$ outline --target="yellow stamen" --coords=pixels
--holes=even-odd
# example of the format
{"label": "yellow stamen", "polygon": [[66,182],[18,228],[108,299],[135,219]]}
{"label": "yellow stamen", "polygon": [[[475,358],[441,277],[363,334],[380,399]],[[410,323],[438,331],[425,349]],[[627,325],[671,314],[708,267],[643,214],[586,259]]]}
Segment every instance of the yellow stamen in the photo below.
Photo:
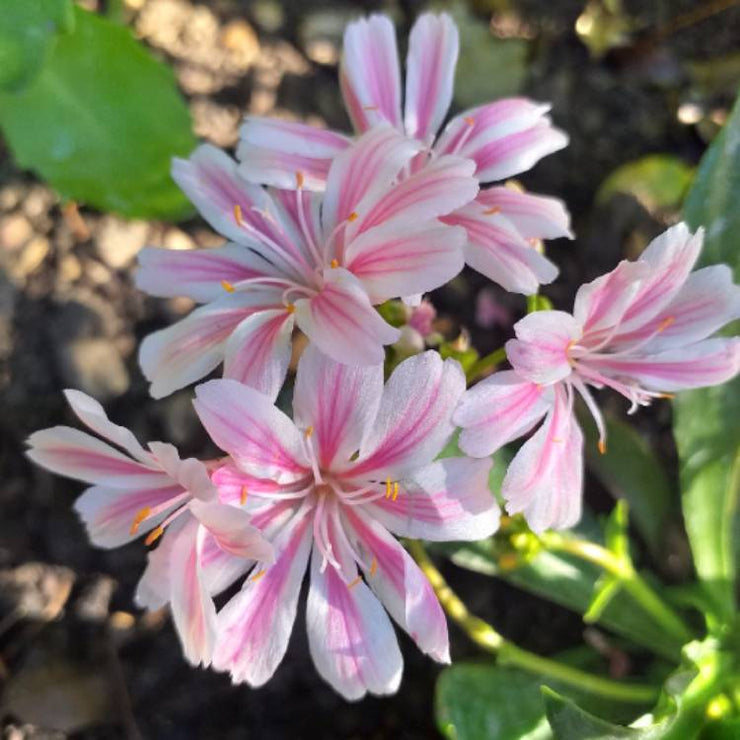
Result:
{"label": "yellow stamen", "polygon": [[305,431],[305,435],[306,439],[310,439],[314,432],[314,427],[312,426],[308,426]]}
{"label": "yellow stamen", "polygon": [[353,211],[354,212],[351,212],[347,218],[348,223],[349,222],[354,222],[358,217],[359,219],[359,215],[357,212]]}
{"label": "yellow stamen", "polygon": [[392,501],[394,501],[395,502],[398,497],[399,493],[399,484],[400,483],[396,482],[393,485],[393,490]]}
{"label": "yellow stamen", "polygon": [[330,266],[332,269],[336,269],[339,265],[339,264],[338,260],[334,259],[332,259],[330,263]]}
{"label": "yellow stamen", "polygon": [[148,517],[151,511],[151,507],[144,507],[136,514],[131,526],[130,531],[130,535],[135,535],[137,532],[141,523]]}
{"label": "yellow stamen", "polygon": [[287,313],[291,314],[295,312],[295,308],[294,304],[289,303],[286,305],[286,309]]}
{"label": "yellow stamen", "polygon": [[262,578],[267,573],[266,569],[262,569],[257,573],[250,577],[249,581],[255,582]]}
{"label": "yellow stamen", "polygon": [[155,541],[161,537],[164,532],[164,528],[162,526],[158,526],[149,533],[145,540],[145,545],[148,546],[152,545]]}
{"label": "yellow stamen", "polygon": [[377,558],[373,557],[370,568],[370,576],[374,576],[377,571],[378,564],[377,562]]}
{"label": "yellow stamen", "polygon": [[221,282],[220,283],[222,287],[226,292],[231,293],[235,292],[235,289],[233,285],[229,282],[225,280],[221,280]]}
{"label": "yellow stamen", "polygon": [[363,106],[363,110],[368,111],[375,111],[379,109],[380,108],[376,105],[365,105],[367,106]]}
{"label": "yellow stamen", "polygon": [[558,437],[553,437],[551,441],[554,443],[562,443],[563,441],[563,439]]}
{"label": "yellow stamen", "polygon": [[662,332],[669,327],[675,322],[675,316],[669,316],[661,322],[657,329],[658,333]]}
{"label": "yellow stamen", "polygon": [[475,125],[475,120],[473,117],[469,116],[463,119],[465,123],[471,127]]}
{"label": "yellow stamen", "polygon": [[494,215],[500,212],[501,212],[501,208],[497,206],[493,206],[493,207],[486,209],[483,213],[483,215]]}
{"label": "yellow stamen", "polygon": [[240,504],[243,505],[246,503],[248,496],[248,490],[246,486],[242,486],[240,494]]}
{"label": "yellow stamen", "polygon": [[389,476],[386,480],[386,489],[385,498],[388,499],[391,497],[392,491],[392,486],[390,477]]}
{"label": "yellow stamen", "polygon": [[238,226],[242,226],[243,222],[242,213],[242,209],[239,204],[235,204],[233,208],[233,212],[235,220]]}
{"label": "yellow stamen", "polygon": [[670,400],[675,398],[675,394],[671,393],[661,393],[660,392],[659,397],[663,399],[668,399]]}
{"label": "yellow stamen", "polygon": [[606,454],[607,450],[607,447],[605,441],[600,439],[598,442],[597,446],[600,454]]}
{"label": "yellow stamen", "polygon": [[302,172],[298,171],[295,174],[296,182],[296,186],[299,190],[303,188],[304,184],[304,176]]}
{"label": "yellow stamen", "polygon": [[354,580],[347,584],[348,589],[351,589],[359,584],[362,580],[362,576],[358,575]]}

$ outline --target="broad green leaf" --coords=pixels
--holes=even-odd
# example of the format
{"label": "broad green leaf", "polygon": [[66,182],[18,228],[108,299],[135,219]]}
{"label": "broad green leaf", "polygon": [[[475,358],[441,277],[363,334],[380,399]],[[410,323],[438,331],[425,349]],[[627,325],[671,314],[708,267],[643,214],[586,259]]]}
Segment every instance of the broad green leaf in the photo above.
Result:
{"label": "broad green leaf", "polygon": [[43,66],[58,34],[71,31],[74,24],[74,18],[71,0],[4,0],[0,5],[2,20],[0,27],[0,89],[18,90],[30,82]]}
{"label": "broad green leaf", "polygon": [[679,207],[691,183],[694,173],[694,169],[673,155],[653,154],[621,166],[608,176],[598,189],[596,196],[597,205],[604,203],[617,193],[632,195],[650,212],[665,209]]}
{"label": "broad green leaf", "polygon": [[[734,593],[736,576],[738,511],[740,485],[740,378],[722,386],[680,393],[675,402],[674,432],[678,448],[681,466],[682,505],[697,572],[714,603],[717,614],[725,620],[734,619],[736,609]],[[740,98],[725,127],[704,156],[685,206],[685,216],[690,226],[707,228],[701,265],[725,262],[733,269],[736,281],[740,278],[740,118]]]}
{"label": "broad green leaf", "polygon": [[552,737],[545,715],[540,690],[541,678],[519,671],[485,664],[460,663],[447,668],[440,674],[436,689],[436,711],[437,725],[445,737],[456,740],[546,740]]}
{"label": "broad green leaf", "polygon": [[190,205],[169,176],[172,155],[187,155],[195,146],[188,111],[177,90],[171,70],[157,60],[123,28],[75,6],[75,31],[59,36],[42,70],[26,88],[16,94],[0,93],[0,127],[19,165],[35,171],[66,197],[131,217],[174,219],[191,213]]}
{"label": "broad green leaf", "polygon": [[632,426],[606,415],[606,423],[608,444],[605,454],[599,454],[597,446],[598,436],[594,424],[585,418],[582,424],[586,441],[585,447],[587,465],[609,492],[617,499],[625,499],[629,504],[633,521],[655,556],[660,555],[667,522],[675,518],[673,493],[667,475],[646,441]]}
{"label": "broad green leaf", "polygon": [[640,736],[638,731],[612,724],[590,714],[582,709],[570,700],[543,686],[542,692],[548,720],[556,740],[621,740],[625,738],[636,738]]}

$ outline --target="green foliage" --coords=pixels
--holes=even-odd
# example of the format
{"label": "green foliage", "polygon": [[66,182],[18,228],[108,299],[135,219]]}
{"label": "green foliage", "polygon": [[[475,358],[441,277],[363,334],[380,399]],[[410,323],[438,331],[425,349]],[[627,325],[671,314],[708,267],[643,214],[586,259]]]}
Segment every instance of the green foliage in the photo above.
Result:
{"label": "green foliage", "polygon": [[[716,615],[723,621],[734,620],[736,611],[735,590],[737,552],[738,502],[740,493],[740,378],[722,386],[683,393],[676,398],[674,429],[681,465],[682,506],[697,572],[714,604]],[[740,198],[740,98],[725,127],[704,156],[685,206],[685,217],[693,229],[703,225],[706,229],[705,243],[701,261],[703,265],[725,262],[733,268],[736,280],[740,279],[740,212],[737,205]]]}
{"label": "green foliage", "polygon": [[459,663],[444,670],[440,676],[436,690],[436,705],[437,723],[441,732],[451,740],[545,740],[552,737],[545,715],[540,691],[541,679],[519,671],[485,664]]}
{"label": "green foliage", "polygon": [[[130,217],[174,219],[188,215],[192,209],[169,175],[172,155],[186,155],[196,146],[187,109],[176,88],[171,70],[153,57],[126,29],[75,6],[73,10],[74,30],[57,36],[35,78],[21,91],[0,93],[0,127],[19,165],[37,172],[64,196]],[[21,0],[11,6],[27,4]]]}

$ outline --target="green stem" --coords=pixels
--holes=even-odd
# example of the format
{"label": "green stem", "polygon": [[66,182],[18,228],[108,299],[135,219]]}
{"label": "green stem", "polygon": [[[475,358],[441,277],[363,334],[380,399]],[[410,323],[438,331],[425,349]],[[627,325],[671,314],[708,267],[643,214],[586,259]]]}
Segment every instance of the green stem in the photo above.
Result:
{"label": "green stem", "polygon": [[684,645],[695,637],[685,623],[671,607],[663,601],[639,574],[628,559],[619,558],[610,550],[591,542],[553,532],[545,532],[539,537],[547,549],[569,553],[596,565],[617,578],[625,591],[670,634]]}
{"label": "green stem", "polygon": [[484,376],[487,372],[506,360],[506,352],[505,347],[502,347],[479,359],[472,365],[467,374],[467,378],[468,384],[472,384],[477,380]]}
{"label": "green stem", "polygon": [[617,701],[642,704],[653,702],[658,697],[658,688],[648,685],[615,681],[604,677],[595,675],[527,651],[509,642],[485,621],[471,614],[465,605],[448,585],[427,554],[421,542],[409,540],[406,544],[408,549],[430,582],[441,604],[448,615],[464,630],[471,640],[488,652],[496,655],[500,665],[513,666],[569,685],[591,694],[595,694]]}

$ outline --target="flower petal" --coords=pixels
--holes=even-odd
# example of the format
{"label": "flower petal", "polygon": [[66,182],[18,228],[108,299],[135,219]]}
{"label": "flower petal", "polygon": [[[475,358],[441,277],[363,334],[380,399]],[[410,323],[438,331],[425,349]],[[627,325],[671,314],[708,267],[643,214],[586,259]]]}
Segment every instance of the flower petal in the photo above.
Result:
{"label": "flower petal", "polygon": [[251,291],[247,293],[235,293],[196,309],[188,316],[171,326],[148,335],[142,342],[139,352],[139,363],[146,378],[151,382],[150,393],[153,398],[161,398],[203,377],[220,364],[224,358],[226,342],[238,325],[249,315],[261,309],[275,307],[276,294],[272,291]]}
{"label": "flower petal", "polygon": [[499,526],[499,508],[488,484],[489,474],[492,462],[490,458],[475,459],[464,457],[452,457],[439,460],[417,471],[409,481],[403,481],[398,497],[380,498],[363,509],[395,535],[433,541],[474,541],[490,536]]}
{"label": "flower petal", "polygon": [[408,135],[424,141],[432,140],[447,114],[453,96],[454,78],[459,49],[459,38],[457,28],[451,17],[447,13],[438,14],[425,13],[418,18],[410,33],[407,63],[404,127]]}
{"label": "flower petal", "polygon": [[344,100],[355,130],[362,133],[384,119],[397,129],[401,129],[401,85],[399,60],[394,26],[388,17],[376,14],[349,24],[344,32],[343,49],[340,71],[340,82]]}
{"label": "flower petal", "polygon": [[240,468],[256,477],[270,478],[279,483],[296,481],[305,475],[308,466],[303,448],[301,436],[291,419],[275,406],[270,398],[249,387],[230,379],[209,381],[196,387],[195,409],[202,423],[215,443],[222,449],[229,453]]}
{"label": "flower petal", "polygon": [[309,299],[300,299],[295,302],[295,313],[297,325],[320,350],[337,361],[354,365],[375,365],[383,362],[385,357],[384,345],[391,344],[399,339],[400,331],[385,322],[373,307],[360,281],[348,271],[340,267],[324,271],[325,285],[317,295]]}
{"label": "flower petal", "polygon": [[460,364],[453,360],[442,360],[437,352],[428,351],[402,361],[393,372],[385,387],[376,419],[363,441],[359,458],[348,470],[352,476],[401,478],[432,461],[442,449],[454,431],[451,416],[465,389],[465,377]]}
{"label": "flower petal", "polygon": [[454,226],[447,226],[436,221],[410,221],[406,223],[393,222],[378,226],[362,234],[350,243],[345,254],[345,267],[361,280],[373,304],[411,293],[423,293],[436,289],[456,276],[463,269],[464,261],[462,248],[466,240],[465,230]]}
{"label": "flower petal", "polygon": [[561,311],[539,311],[528,315],[515,324],[516,339],[510,340],[506,343],[507,358],[514,368],[522,377],[535,383],[550,384],[568,377],[572,370],[568,354],[570,347],[581,338],[581,327],[571,315]]}
{"label": "flower petal", "polygon": [[233,683],[246,682],[253,686],[261,686],[269,680],[284,656],[295,619],[300,588],[306,568],[311,545],[311,514],[301,509],[274,539],[275,562],[265,569],[261,568],[246,581],[240,592],[227,603],[218,616],[218,635],[213,662],[215,669],[230,672]]}
{"label": "flower petal", "polygon": [[450,663],[448,634],[445,615],[429,582],[410,556],[382,525],[363,513],[359,507],[345,507],[344,514],[355,550],[367,556],[367,562],[362,564],[366,582],[378,597],[394,619],[412,638],[421,650],[439,662]]}
{"label": "flower petal", "polygon": [[237,159],[241,162],[237,170],[246,179],[255,183],[269,185],[286,190],[296,188],[296,173],[300,172],[302,176],[302,186],[309,190],[323,191],[332,160],[350,144],[350,140],[340,133],[308,125],[303,123],[256,116],[247,116],[240,129],[240,140],[237,150]]}
{"label": "flower petal", "polygon": [[259,391],[273,399],[277,398],[286,376],[290,362],[292,351],[291,340],[294,321],[293,316],[283,308],[276,308],[257,312],[246,318],[238,325],[226,342],[224,362],[224,377],[234,379]]}
{"label": "flower petal", "polygon": [[551,392],[546,388],[524,379],[512,370],[495,373],[465,392],[453,417],[454,423],[462,428],[459,440],[460,447],[465,453],[474,457],[484,457],[494,453],[504,445],[526,434],[547,412],[551,404]]}
{"label": "flower petal", "polygon": [[477,201],[441,219],[444,223],[461,226],[466,230],[467,238],[464,248],[465,262],[473,268],[509,291],[529,295],[537,292],[539,286],[553,281],[558,275],[558,268],[531,245],[505,216],[498,212],[491,213],[489,209],[483,209]]}
{"label": "flower petal", "polygon": [[383,390],[383,365],[359,366],[349,366],[330,359],[310,344],[303,353],[299,362],[293,398],[294,418],[300,429],[312,428],[320,468],[328,470],[332,468],[336,459],[340,464],[347,463],[359,448],[364,431],[374,421]]}
{"label": "flower petal", "polygon": [[213,500],[216,496],[216,490],[209,477],[207,468],[203,462],[195,458],[189,458],[181,459],[178,451],[172,444],[159,442],[150,442],[149,447],[156,462],[169,477],[173,481],[177,483],[186,491],[197,498],[204,500]]}
{"label": "flower petal", "polygon": [[570,227],[570,216],[563,202],[556,198],[521,192],[507,186],[495,186],[480,191],[476,201],[485,210],[498,209],[523,237],[539,239],[574,238]]}
{"label": "flower petal", "polygon": [[138,253],[139,266],[135,279],[137,288],[151,295],[161,297],[172,297],[187,296],[200,303],[205,303],[223,298],[229,287],[243,280],[277,274],[272,266],[248,248],[240,244],[230,244],[221,247],[188,251],[146,247]]}
{"label": "flower petal", "polygon": [[548,528],[568,528],[579,521],[581,513],[583,463],[583,436],[572,410],[572,401],[563,389],[558,388],[554,404],[541,427],[519,450],[509,466],[502,487],[502,493],[507,503],[507,511],[511,514],[522,512],[532,530],[538,533]]}
{"label": "flower petal", "polygon": [[345,699],[353,701],[361,698],[368,692],[378,695],[392,694],[399,688],[403,666],[403,661],[392,625],[380,603],[364,583],[359,582],[349,587],[333,567],[328,567],[322,572],[322,556],[315,547],[311,561],[311,582],[308,598],[306,619],[310,652],[319,674]]}

